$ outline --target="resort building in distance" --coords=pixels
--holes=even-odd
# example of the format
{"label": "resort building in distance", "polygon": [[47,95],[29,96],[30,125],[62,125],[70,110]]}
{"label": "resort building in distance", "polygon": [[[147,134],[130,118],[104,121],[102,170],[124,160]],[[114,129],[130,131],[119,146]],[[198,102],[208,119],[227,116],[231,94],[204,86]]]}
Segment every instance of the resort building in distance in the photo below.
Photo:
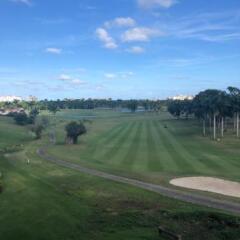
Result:
{"label": "resort building in distance", "polygon": [[0,102],[13,102],[17,100],[18,101],[22,101],[23,99],[21,97],[15,96],[0,96]]}
{"label": "resort building in distance", "polygon": [[0,96],[0,102],[7,102],[22,101],[24,100],[30,102],[34,102],[38,101],[38,98],[35,96],[31,95],[26,98],[24,98],[17,96],[12,95],[9,95],[5,96]]}
{"label": "resort building in distance", "polygon": [[178,96],[171,97],[168,99],[175,100],[181,100],[179,101],[188,100],[193,100],[194,96],[188,95],[176,95]]}

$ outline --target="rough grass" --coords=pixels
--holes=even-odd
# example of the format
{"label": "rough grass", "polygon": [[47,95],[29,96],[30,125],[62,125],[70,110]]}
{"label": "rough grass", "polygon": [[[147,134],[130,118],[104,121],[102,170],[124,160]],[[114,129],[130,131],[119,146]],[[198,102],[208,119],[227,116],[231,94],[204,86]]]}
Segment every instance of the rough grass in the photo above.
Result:
{"label": "rough grass", "polygon": [[174,232],[183,234],[184,239],[205,239],[217,240],[226,239],[237,239],[240,233],[239,218],[216,213],[212,211],[173,200],[143,190],[85,175],[44,162],[37,158],[33,160],[34,152],[34,147],[29,146],[28,153],[32,161],[30,165],[25,164],[25,153],[16,153],[0,161],[0,167],[5,173],[5,182],[6,188],[0,199],[0,223],[1,227],[0,234],[0,239],[10,240],[21,239],[98,239],[107,239],[112,240],[119,239],[159,239],[156,227],[160,225]]}
{"label": "rough grass", "polygon": [[13,118],[7,117],[0,117],[0,150],[4,150],[7,146],[7,148],[11,148],[11,146],[14,146],[19,144],[23,144],[27,142],[32,138],[27,129],[21,127],[16,125],[12,119]]}

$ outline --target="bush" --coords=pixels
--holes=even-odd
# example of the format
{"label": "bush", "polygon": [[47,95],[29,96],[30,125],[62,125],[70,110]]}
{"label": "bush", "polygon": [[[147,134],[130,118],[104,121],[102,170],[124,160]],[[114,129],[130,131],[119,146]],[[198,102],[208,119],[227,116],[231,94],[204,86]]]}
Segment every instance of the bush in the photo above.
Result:
{"label": "bush", "polygon": [[15,122],[19,125],[23,125],[21,126],[28,124],[29,122],[29,120],[27,114],[24,112],[20,113],[18,113],[14,114],[14,118]]}
{"label": "bush", "polygon": [[31,127],[31,131],[35,134],[36,138],[36,139],[40,139],[42,135],[42,131],[44,130],[44,126],[40,124],[36,124]]}

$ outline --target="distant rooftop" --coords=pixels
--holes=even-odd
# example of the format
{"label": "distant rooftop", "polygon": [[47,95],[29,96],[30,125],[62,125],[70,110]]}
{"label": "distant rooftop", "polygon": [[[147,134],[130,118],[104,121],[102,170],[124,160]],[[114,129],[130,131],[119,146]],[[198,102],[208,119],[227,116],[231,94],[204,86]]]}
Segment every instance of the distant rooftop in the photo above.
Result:
{"label": "distant rooftop", "polygon": [[178,96],[171,97],[168,99],[177,100],[181,100],[179,101],[187,100],[191,100],[195,97],[194,96],[188,95],[176,95]]}
{"label": "distant rooftop", "polygon": [[16,100],[18,101],[22,101],[22,98],[17,96],[0,96],[0,102],[12,102]]}

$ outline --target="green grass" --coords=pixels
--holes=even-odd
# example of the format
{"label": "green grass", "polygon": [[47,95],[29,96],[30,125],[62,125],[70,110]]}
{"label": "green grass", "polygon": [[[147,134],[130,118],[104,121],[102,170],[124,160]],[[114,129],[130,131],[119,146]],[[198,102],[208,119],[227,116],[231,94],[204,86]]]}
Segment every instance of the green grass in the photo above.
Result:
{"label": "green grass", "polygon": [[[53,146],[49,153],[60,156],[67,160],[110,171],[127,175],[143,176],[151,181],[157,182],[178,176],[189,176],[194,175],[215,176],[240,181],[240,163],[239,159],[240,149],[240,141],[229,134],[220,142],[213,142],[207,137],[205,138],[201,136],[201,130],[198,123],[193,120],[175,120],[169,117],[165,112],[159,115],[153,114],[146,114],[128,115],[123,118],[120,118],[112,114],[110,118],[103,119],[99,118],[95,119],[89,128],[88,134],[80,139],[79,145],[75,146],[67,146],[59,145]],[[64,132],[61,125],[58,129],[59,139],[63,139]]]}
{"label": "green grass", "polygon": [[[113,182],[90,176],[46,162],[36,155],[36,149],[47,141],[45,137],[40,141],[31,141],[26,128],[16,126],[8,119],[3,118],[0,122],[0,130],[8,129],[11,136],[7,142],[5,142],[6,135],[0,135],[0,142],[6,147],[13,144],[19,144],[23,142],[25,146],[23,151],[0,156],[0,170],[3,174],[3,191],[0,195],[0,239],[9,240],[26,240],[37,239],[42,240],[89,239],[104,240],[141,239],[152,240],[159,239],[156,227],[160,225],[183,235],[184,239],[237,240],[240,234],[240,218],[222,214],[210,209],[204,208],[163,197],[159,195],[123,184]],[[57,120],[58,145],[51,150],[56,154],[62,157],[66,156],[66,150],[70,153],[70,160],[88,164],[89,160],[92,166],[105,168],[111,171],[118,168],[120,172],[128,174],[133,173],[142,173],[160,178],[159,173],[179,171],[181,165],[175,164],[173,153],[166,149],[169,136],[165,133],[166,139],[161,139],[156,126],[160,125],[160,131],[167,131],[161,129],[161,123],[158,116],[149,116],[140,115],[117,117],[118,113],[114,113],[110,120],[101,117],[88,125],[89,133],[80,142],[78,146],[62,146],[64,135],[62,128],[65,123],[61,118]],[[179,144],[176,151],[184,144],[180,140],[174,138]],[[170,164],[166,164],[164,156],[166,156]],[[178,129],[177,122],[175,125],[171,125]],[[28,165],[26,159],[31,159]],[[107,159],[105,155],[113,157]]]}
{"label": "green grass", "polygon": [[27,130],[23,128],[16,125],[11,118],[4,117],[0,117],[0,139],[1,137],[0,146],[0,151],[2,148],[2,150],[6,147],[10,147],[19,144],[23,144],[30,140],[31,138],[31,136]]}

